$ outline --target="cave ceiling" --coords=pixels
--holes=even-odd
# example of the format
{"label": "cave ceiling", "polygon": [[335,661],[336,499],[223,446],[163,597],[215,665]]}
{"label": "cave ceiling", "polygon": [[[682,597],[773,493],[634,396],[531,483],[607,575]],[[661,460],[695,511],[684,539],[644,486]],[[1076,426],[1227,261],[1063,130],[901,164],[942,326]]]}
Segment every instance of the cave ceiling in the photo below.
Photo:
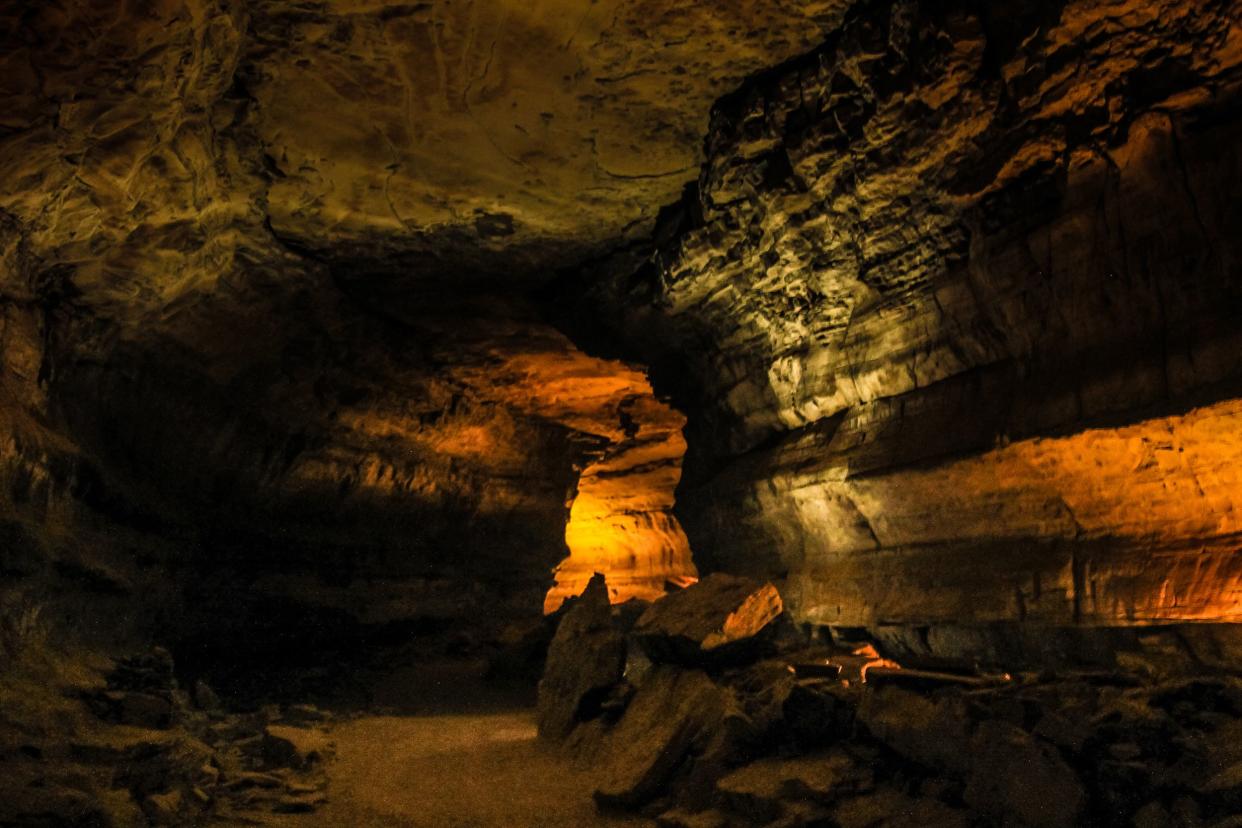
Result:
{"label": "cave ceiling", "polygon": [[[587,356],[546,324],[523,296],[567,268],[649,234],[659,211],[697,177],[711,104],[749,75],[809,50],[838,25],[849,3],[836,0],[686,4],[646,0],[434,2],[250,2],[190,0],[138,4],[69,0],[0,9],[0,252],[3,256],[4,415],[22,436],[3,456],[16,490],[52,501],[74,457],[87,457],[117,496],[159,514],[263,530],[321,547],[395,547],[415,561],[465,556],[505,578],[541,580],[564,554],[568,501],[583,491],[571,540],[613,561],[638,592],[661,588],[665,577],[693,573],[684,535],[670,511],[680,469],[682,417],[656,398],[640,369]],[[372,568],[391,575],[412,565],[382,558]],[[470,521],[476,537],[461,539],[460,521]],[[592,571],[589,559],[561,590]]]}
{"label": "cave ceiling", "polygon": [[[241,3],[195,0],[131,6],[104,2],[18,4],[4,20],[4,177],[0,207],[32,225],[31,248],[80,265],[74,285],[132,305],[135,298],[166,306],[187,290],[202,289],[229,256],[263,259],[271,241],[365,269],[414,275],[535,279],[649,231],[656,212],[697,175],[710,105],[750,73],[808,50],[836,25],[848,3],[840,1],[688,4],[646,1]],[[158,262],[159,274],[141,273]]]}

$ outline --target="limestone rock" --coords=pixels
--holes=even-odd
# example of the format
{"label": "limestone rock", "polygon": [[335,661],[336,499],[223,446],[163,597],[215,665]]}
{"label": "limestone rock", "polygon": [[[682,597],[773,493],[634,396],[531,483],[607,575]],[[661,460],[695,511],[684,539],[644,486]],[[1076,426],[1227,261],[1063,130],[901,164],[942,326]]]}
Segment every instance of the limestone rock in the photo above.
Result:
{"label": "limestone rock", "polygon": [[853,793],[865,776],[854,760],[843,752],[804,755],[788,759],[768,758],[743,766],[717,781],[717,789],[730,810],[762,823],[778,819],[786,810],[786,803],[814,800],[829,802]]}
{"label": "limestone rock", "polygon": [[598,770],[602,781],[594,793],[595,801],[604,808],[636,809],[662,794],[685,761],[693,745],[703,746],[716,735],[734,706],[728,691],[718,686],[703,672],[663,665],[654,667],[616,726],[605,738],[600,751],[602,762]]}
{"label": "limestone rock", "polygon": [[972,771],[964,794],[965,802],[992,818],[1012,817],[1030,825],[1063,826],[1068,827],[1080,825],[1087,802],[1082,783],[1052,746],[1034,739],[1019,729],[1001,722],[985,720],[976,732],[971,749]]}
{"label": "limestone rock", "polygon": [[858,709],[858,720],[871,734],[897,752],[926,766],[965,776],[972,768],[972,750],[974,743],[974,725],[962,700],[952,696],[934,699],[909,691],[890,687],[865,693]]}
{"label": "limestone rock", "polygon": [[[1237,606],[1229,591],[1240,565],[1228,538],[1239,530],[1238,433],[1237,352],[1242,334],[1236,319],[1239,206],[1228,183],[1242,181],[1235,104],[1242,68],[1236,37],[1237,3],[1121,2],[1108,6],[1073,0],[1018,9],[895,3],[853,7],[839,31],[815,51],[745,85],[715,107],[699,184],[669,211],[649,258],[619,257],[582,291],[583,312],[612,311],[611,335],[671,376],[692,410],[689,460],[677,510],[694,545],[713,570],[789,579],[782,587],[798,618],[845,626],[1044,620],[1126,624],[1130,618],[1232,620]],[[1152,72],[1169,80],[1155,87],[1143,80]]]}
{"label": "limestone rock", "polygon": [[562,619],[549,648],[543,677],[539,683],[538,706],[538,725],[540,736],[562,739],[578,723],[600,715],[600,706],[612,688],[622,680],[625,668],[626,646],[624,637],[613,620],[605,576],[597,574]]}
{"label": "limestone rock", "polygon": [[715,572],[695,584],[653,604],[639,619],[631,634],[653,660],[691,664],[720,663],[757,657],[771,641],[764,638],[764,633],[771,633],[785,606],[774,585]]}
{"label": "limestone rock", "polygon": [[154,825],[177,825],[181,820],[181,813],[183,806],[183,795],[180,789],[161,794],[150,794],[143,802],[143,810]]}

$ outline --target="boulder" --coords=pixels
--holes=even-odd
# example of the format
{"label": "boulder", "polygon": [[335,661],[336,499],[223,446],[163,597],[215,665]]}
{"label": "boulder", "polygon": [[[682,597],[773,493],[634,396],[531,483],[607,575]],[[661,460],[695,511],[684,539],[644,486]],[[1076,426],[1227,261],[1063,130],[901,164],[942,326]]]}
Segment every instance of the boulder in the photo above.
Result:
{"label": "boulder", "polygon": [[264,760],[271,766],[284,766],[298,768],[306,768],[330,755],[332,751],[332,744],[323,732],[304,728],[276,725],[269,725],[265,730],[261,746]]}
{"label": "boulder", "polygon": [[973,767],[964,794],[965,801],[983,815],[999,820],[1018,820],[1023,824],[1053,827],[1081,825],[1086,798],[1082,784],[1054,747],[1035,738],[1015,726],[999,721],[989,720],[981,723],[975,734],[970,752]]}
{"label": "boulder", "polygon": [[666,792],[675,774],[682,770],[692,747],[698,755],[717,757],[730,749],[719,741],[736,730],[729,722],[737,716],[737,706],[730,691],[717,685],[702,671],[683,669],[667,665],[658,665],[653,668],[618,723],[602,742],[599,752],[604,758],[598,771],[602,782],[593,795],[597,803],[604,808],[637,809]]}
{"label": "boulder", "polygon": [[751,661],[772,650],[779,631],[776,622],[784,613],[783,600],[773,585],[747,578],[716,573],[689,587],[652,604],[637,621],[633,630],[634,638],[653,661],[705,666]]}
{"label": "boulder", "polygon": [[768,823],[785,815],[788,803],[828,802],[842,795],[855,792],[866,776],[857,766],[853,759],[843,752],[837,752],[793,758],[766,758],[734,770],[717,782],[718,797],[731,811],[757,822]]}
{"label": "boulder", "polygon": [[886,687],[864,693],[857,711],[858,719],[874,737],[901,755],[925,766],[963,777],[969,773],[971,765],[972,723],[964,703],[958,696],[929,697],[894,687]]}
{"label": "boulder", "polygon": [[541,736],[559,739],[564,737],[579,723],[600,715],[603,703],[623,677],[626,659],[625,638],[614,622],[604,576],[597,573],[563,618],[549,647],[544,674],[538,689],[538,729]]}

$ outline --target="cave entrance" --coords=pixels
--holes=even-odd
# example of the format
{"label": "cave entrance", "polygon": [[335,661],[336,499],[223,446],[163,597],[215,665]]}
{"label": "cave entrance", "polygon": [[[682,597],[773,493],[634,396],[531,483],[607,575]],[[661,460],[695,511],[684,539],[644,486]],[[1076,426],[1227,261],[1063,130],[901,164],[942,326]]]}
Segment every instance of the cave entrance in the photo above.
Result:
{"label": "cave entrance", "polygon": [[582,470],[570,509],[564,537],[570,554],[555,570],[555,583],[545,596],[545,612],[554,612],[566,598],[580,594],[594,573],[604,573],[613,604],[632,599],[654,600],[664,595],[670,585],[687,586],[699,578],[687,538],[672,510],[686,446],[683,434],[684,416],[654,396],[644,376],[637,383],[633,369],[623,368],[634,384],[631,395],[624,398],[616,408],[620,430],[602,452]]}

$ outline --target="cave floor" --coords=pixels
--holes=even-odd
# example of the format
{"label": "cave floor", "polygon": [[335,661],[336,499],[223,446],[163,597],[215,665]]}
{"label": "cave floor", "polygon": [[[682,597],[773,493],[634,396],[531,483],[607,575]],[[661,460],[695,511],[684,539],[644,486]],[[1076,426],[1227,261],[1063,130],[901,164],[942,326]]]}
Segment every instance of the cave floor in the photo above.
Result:
{"label": "cave floor", "polygon": [[650,826],[650,820],[599,815],[592,800],[593,777],[537,738],[533,702],[528,689],[499,687],[481,681],[473,664],[426,665],[392,673],[376,691],[377,709],[394,712],[381,715],[363,713],[338,721],[331,731],[336,757],[328,764],[329,802],[314,814],[290,815],[276,823],[282,826],[421,828],[491,828],[572,828],[589,825]]}
{"label": "cave floor", "polygon": [[288,818],[289,826],[392,826],[398,828],[489,826],[545,826],[551,828],[591,825],[651,825],[645,820],[601,817],[591,800],[592,782],[589,776],[536,741],[533,713],[524,709],[497,713],[399,717],[370,716],[343,723],[332,731],[337,753],[329,769],[330,795],[328,804],[316,814]]}

